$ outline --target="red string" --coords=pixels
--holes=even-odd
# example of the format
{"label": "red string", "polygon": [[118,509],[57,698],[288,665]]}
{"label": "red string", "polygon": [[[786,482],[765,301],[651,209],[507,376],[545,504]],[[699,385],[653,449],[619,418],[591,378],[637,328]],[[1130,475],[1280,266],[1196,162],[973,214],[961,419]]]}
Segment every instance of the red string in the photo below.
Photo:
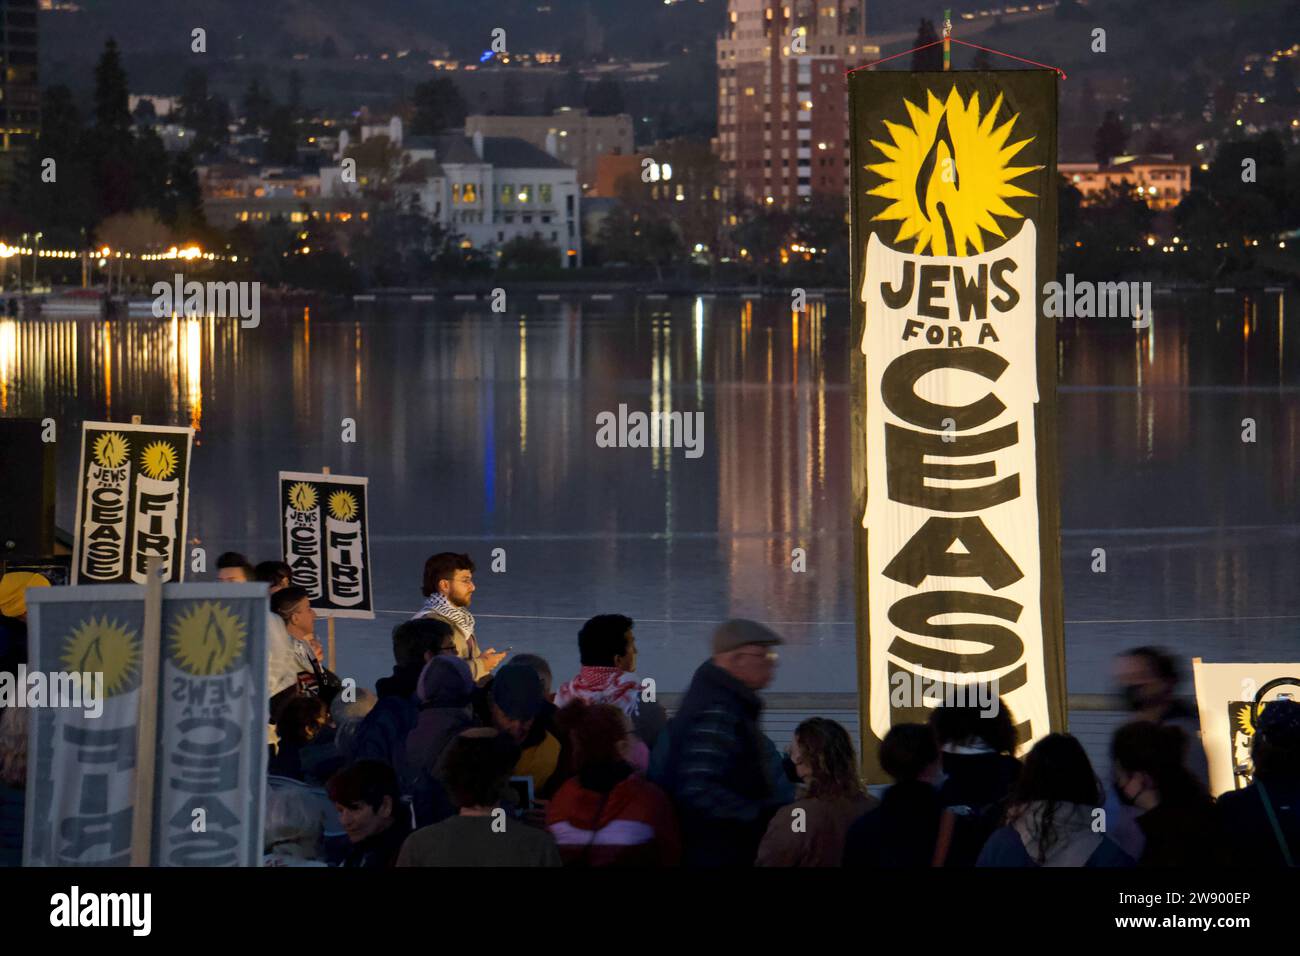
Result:
{"label": "red string", "polygon": [[1053,70],[1058,73],[1061,78],[1066,80],[1067,76],[1064,70],[1058,67],[1019,57],[1005,52],[971,43],[952,37],[952,41],[963,45],[982,50],[1022,62],[1047,69]]}
{"label": "red string", "polygon": [[[1063,79],[1067,78],[1066,73],[1061,68],[1031,60],[990,48],[967,42],[951,36],[950,41],[1046,69],[1054,70]],[[862,69],[870,68],[887,61],[926,49],[942,43],[944,39],[939,39],[911,49],[861,65],[853,69],[845,71],[847,75]]]}

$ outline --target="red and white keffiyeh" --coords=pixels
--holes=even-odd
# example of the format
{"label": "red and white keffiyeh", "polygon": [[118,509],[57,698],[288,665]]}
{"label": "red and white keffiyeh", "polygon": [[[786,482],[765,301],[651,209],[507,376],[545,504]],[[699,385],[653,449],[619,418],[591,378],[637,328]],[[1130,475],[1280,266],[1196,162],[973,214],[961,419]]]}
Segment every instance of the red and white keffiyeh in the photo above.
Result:
{"label": "red and white keffiyeh", "polygon": [[639,709],[639,699],[640,683],[632,676],[615,667],[595,666],[583,666],[576,678],[561,685],[556,694],[555,703],[557,707],[562,708],[575,699],[581,699],[590,704],[611,704],[620,708],[631,717],[637,716]]}

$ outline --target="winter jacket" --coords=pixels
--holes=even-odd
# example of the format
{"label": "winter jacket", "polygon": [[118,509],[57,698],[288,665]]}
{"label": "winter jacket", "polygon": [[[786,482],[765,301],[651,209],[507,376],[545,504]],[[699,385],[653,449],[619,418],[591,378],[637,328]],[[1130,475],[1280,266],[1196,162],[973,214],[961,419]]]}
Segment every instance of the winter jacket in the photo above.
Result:
{"label": "winter jacket", "polygon": [[377,702],[362,721],[354,739],[354,760],[375,760],[388,764],[398,772],[399,782],[403,780],[406,768],[407,738],[416,725],[418,716],[418,703],[415,697],[416,683],[425,664],[394,665],[392,676],[380,679],[376,684]]}
{"label": "winter jacket", "polygon": [[1199,798],[1177,803],[1165,802],[1138,817],[1137,822],[1145,838],[1143,851],[1137,862],[1140,867],[1183,867],[1214,864],[1217,856],[1216,825],[1213,802],[1206,793]]}
{"label": "winter jacket", "polygon": [[558,843],[564,864],[579,866],[670,866],[679,863],[680,841],[670,801],[661,789],[634,773],[629,765],[621,763],[611,767],[589,767],[563,784],[549,803],[546,817],[547,827]]}
{"label": "winter jacket", "polygon": [[943,768],[948,777],[939,789],[940,804],[954,814],[953,831],[944,865],[962,867],[974,866],[985,843],[1004,820],[1006,798],[1020,773],[1021,763],[1015,757],[990,751],[977,753],[944,751],[942,755]]}
{"label": "winter jacket", "polygon": [[[1256,782],[1240,790],[1228,792],[1219,796],[1215,805],[1220,863],[1232,867],[1268,868],[1285,866],[1285,858],[1260,796],[1257,775]],[[1265,780],[1268,797],[1292,857],[1292,865],[1300,865],[1300,780],[1275,779]]]}
{"label": "winter jacket", "polygon": [[407,735],[404,759],[415,770],[436,775],[437,762],[446,747],[457,734],[475,725],[470,709],[474,684],[465,660],[447,656],[438,656],[428,663],[422,675],[420,691],[423,696],[413,727]]}
{"label": "winter jacket", "polygon": [[770,818],[780,803],[776,799],[765,756],[767,750],[758,723],[763,705],[756,692],[709,660],[697,669],[676,716],[669,724],[669,754],[664,780],[677,808],[683,836],[683,864],[690,866],[751,866]]}
{"label": "winter jacket", "polygon": [[758,851],[755,865],[762,867],[837,867],[842,864],[847,833],[852,823],[880,804],[874,797],[861,795],[853,797],[808,798],[794,802],[778,810],[773,816]]}
{"label": "winter jacket", "polygon": [[846,838],[843,865],[847,867],[870,867],[893,868],[931,867],[934,858],[943,808],[937,790],[928,783],[920,781],[897,782],[885,790],[879,806],[869,811],[849,827]]}

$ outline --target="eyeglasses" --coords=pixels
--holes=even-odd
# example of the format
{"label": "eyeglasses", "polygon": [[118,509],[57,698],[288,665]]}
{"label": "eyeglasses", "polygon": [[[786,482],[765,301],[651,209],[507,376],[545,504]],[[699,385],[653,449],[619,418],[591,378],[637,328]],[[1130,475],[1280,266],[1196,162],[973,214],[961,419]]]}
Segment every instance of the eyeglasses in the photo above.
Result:
{"label": "eyeglasses", "polygon": [[456,652],[458,647],[453,643],[451,644],[447,644],[440,646],[439,651],[440,653],[451,652]]}
{"label": "eyeglasses", "polygon": [[746,656],[763,657],[769,662],[776,663],[779,659],[779,653],[774,650],[768,650],[766,651],[750,651],[742,652],[739,656]]}

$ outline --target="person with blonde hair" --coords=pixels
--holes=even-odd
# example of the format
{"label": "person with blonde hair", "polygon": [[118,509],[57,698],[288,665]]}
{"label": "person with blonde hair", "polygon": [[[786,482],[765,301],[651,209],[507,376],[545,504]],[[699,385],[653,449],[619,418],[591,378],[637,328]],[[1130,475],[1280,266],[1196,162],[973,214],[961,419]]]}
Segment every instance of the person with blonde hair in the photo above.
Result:
{"label": "person with blonde hair", "polygon": [[307,790],[295,788],[268,788],[264,824],[265,846],[264,866],[302,867],[327,866],[323,858],[323,842],[324,820],[320,805]]}

